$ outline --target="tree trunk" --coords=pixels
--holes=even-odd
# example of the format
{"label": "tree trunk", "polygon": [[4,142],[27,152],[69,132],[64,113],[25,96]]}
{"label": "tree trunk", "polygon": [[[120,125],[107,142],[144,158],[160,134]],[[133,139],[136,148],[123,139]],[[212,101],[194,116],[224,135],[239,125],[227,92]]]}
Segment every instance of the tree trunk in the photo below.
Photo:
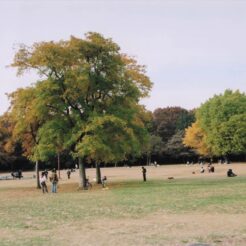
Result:
{"label": "tree trunk", "polygon": [[59,151],[57,156],[58,166],[58,176],[60,180],[60,154]]}
{"label": "tree trunk", "polygon": [[151,155],[149,154],[147,154],[147,163],[146,163],[148,167],[151,163]]}
{"label": "tree trunk", "polygon": [[101,184],[102,183],[101,180],[101,172],[100,165],[97,161],[96,164],[96,180],[97,184]]}
{"label": "tree trunk", "polygon": [[36,163],[35,167],[36,173],[36,177],[37,185],[37,189],[41,189],[40,181],[39,176],[39,163],[37,160]]}
{"label": "tree trunk", "polygon": [[80,178],[79,187],[85,190],[86,188],[86,174],[84,162],[80,159],[82,158],[79,158],[79,174]]}

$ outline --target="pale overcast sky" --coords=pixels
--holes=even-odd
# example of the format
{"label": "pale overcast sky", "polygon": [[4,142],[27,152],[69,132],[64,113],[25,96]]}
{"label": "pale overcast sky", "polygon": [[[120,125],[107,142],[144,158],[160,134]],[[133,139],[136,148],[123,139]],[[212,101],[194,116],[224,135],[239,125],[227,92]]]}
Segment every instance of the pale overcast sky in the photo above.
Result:
{"label": "pale overcast sky", "polygon": [[5,94],[35,82],[36,78],[33,74],[27,74],[23,77],[16,77],[16,70],[11,68],[5,68],[12,62],[17,43],[30,45],[34,42],[67,39],[72,35],[83,38],[85,33],[89,31],[101,32],[105,37],[110,37],[120,45],[122,52],[136,57],[139,63],[147,66],[147,73],[154,85],[150,97],[142,101],[148,109],[153,110],[159,107],[174,106],[181,106],[188,109],[195,108],[215,94],[222,93],[226,88],[237,89],[246,93],[246,1],[226,0],[222,1],[210,0],[205,1],[197,0],[193,1],[185,0],[181,1],[155,0],[110,1],[104,0],[99,1],[67,0],[0,0],[0,94],[0,114],[7,110],[9,103]]}

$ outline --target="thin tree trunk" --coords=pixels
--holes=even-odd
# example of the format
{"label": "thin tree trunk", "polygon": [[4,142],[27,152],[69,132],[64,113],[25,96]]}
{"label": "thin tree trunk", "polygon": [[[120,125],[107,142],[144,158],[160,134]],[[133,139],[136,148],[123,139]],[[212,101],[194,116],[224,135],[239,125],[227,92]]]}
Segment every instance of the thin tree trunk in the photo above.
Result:
{"label": "thin tree trunk", "polygon": [[37,189],[41,189],[40,181],[39,176],[39,163],[37,159],[35,166],[36,174],[37,188]]}
{"label": "thin tree trunk", "polygon": [[81,159],[81,158],[78,159],[79,163],[79,174],[80,178],[79,187],[85,190],[86,188],[86,175],[85,166],[82,160]]}
{"label": "thin tree trunk", "polygon": [[97,161],[96,164],[96,178],[97,184],[101,184],[102,183],[101,180],[101,172],[100,165]]}
{"label": "thin tree trunk", "polygon": [[149,154],[147,154],[147,163],[146,163],[148,167],[151,163],[151,155]]}
{"label": "thin tree trunk", "polygon": [[59,151],[57,156],[58,166],[58,176],[60,180],[60,154]]}

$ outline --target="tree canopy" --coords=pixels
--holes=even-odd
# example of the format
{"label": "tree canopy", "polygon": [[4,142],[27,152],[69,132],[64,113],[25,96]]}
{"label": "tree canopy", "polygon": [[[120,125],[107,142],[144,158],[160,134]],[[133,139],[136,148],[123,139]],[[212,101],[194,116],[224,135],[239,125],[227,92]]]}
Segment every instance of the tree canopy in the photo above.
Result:
{"label": "tree canopy", "polygon": [[186,132],[184,143],[191,147],[196,148],[201,153],[205,155],[209,153],[216,156],[234,154],[242,154],[246,152],[246,144],[245,140],[246,128],[245,120],[246,114],[246,95],[237,91],[226,90],[224,94],[216,95],[202,104],[196,113],[196,123],[191,126]]}
{"label": "tree canopy", "polygon": [[160,108],[156,109],[153,113],[153,125],[151,130],[152,134],[161,138],[161,142],[159,142],[161,146],[158,154],[156,153],[155,157],[163,161],[172,159],[174,161],[180,160],[184,161],[184,158],[193,158],[196,154],[187,147],[183,145],[184,130],[193,123],[195,119],[195,115],[193,110],[189,111],[183,108],[179,107],[167,107],[165,108]]}
{"label": "tree canopy", "polygon": [[[12,66],[17,67],[19,76],[28,69],[35,69],[40,75],[40,79],[32,89],[31,97],[35,95],[33,101],[34,105],[26,107],[33,109],[26,115],[27,119],[43,122],[39,126],[37,134],[39,141],[36,149],[41,158],[45,158],[49,152],[54,152],[64,149],[69,149],[74,157],[91,158],[102,161],[111,161],[124,158],[129,154],[139,154],[147,139],[147,131],[143,123],[148,117],[148,113],[139,103],[140,98],[148,96],[152,84],[145,73],[145,67],[138,64],[136,60],[120,52],[119,46],[110,39],[104,38],[100,33],[86,33],[85,39],[72,37],[67,41],[34,43],[31,47],[22,46],[16,54]],[[18,117],[23,117],[23,113],[19,112]]]}

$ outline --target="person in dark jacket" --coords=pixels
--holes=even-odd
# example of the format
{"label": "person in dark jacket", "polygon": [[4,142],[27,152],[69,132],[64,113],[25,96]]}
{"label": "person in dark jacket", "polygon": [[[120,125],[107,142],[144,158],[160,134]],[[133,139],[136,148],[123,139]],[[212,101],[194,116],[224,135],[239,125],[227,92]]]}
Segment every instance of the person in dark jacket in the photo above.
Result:
{"label": "person in dark jacket", "polygon": [[227,177],[233,177],[238,176],[234,173],[233,173],[232,169],[228,169],[227,173]]}
{"label": "person in dark jacket", "polygon": [[67,172],[67,176],[69,180],[71,175],[71,170],[68,169]]}
{"label": "person in dark jacket", "polygon": [[142,166],[142,167],[143,181],[146,182],[146,175],[147,171],[145,167]]}

